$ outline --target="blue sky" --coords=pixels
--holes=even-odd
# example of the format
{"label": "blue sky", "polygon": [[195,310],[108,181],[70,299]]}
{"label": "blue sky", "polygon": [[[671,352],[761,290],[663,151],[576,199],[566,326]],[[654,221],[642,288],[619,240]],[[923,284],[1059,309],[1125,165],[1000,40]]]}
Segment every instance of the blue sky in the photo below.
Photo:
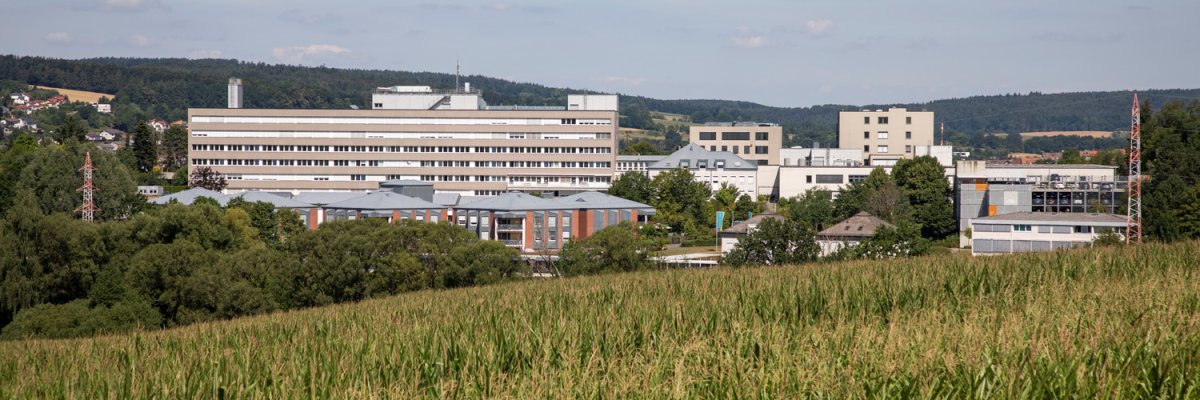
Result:
{"label": "blue sky", "polygon": [[457,58],[464,72],[542,84],[668,98],[713,98],[750,101],[779,106],[913,102],[985,94],[1200,87],[1199,63],[1200,3],[1194,0],[1164,1],[944,1],[940,0],[872,1],[832,0],[798,1],[744,0],[738,1],[624,0],[602,1],[502,1],[480,0],[415,1],[207,0],[31,0],[2,5],[6,18],[0,53],[70,58],[110,56],[220,58],[335,67],[452,72]]}

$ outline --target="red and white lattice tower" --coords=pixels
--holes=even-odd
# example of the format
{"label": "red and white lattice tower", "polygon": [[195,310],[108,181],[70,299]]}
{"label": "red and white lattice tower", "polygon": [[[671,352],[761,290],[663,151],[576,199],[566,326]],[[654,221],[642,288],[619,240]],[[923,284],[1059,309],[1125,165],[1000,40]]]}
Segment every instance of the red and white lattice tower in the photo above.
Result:
{"label": "red and white lattice tower", "polygon": [[95,170],[91,161],[90,152],[87,152],[85,156],[85,164],[80,170],[84,175],[84,185],[76,190],[83,193],[83,204],[74,211],[81,213],[81,218],[85,221],[93,221],[95,216],[95,212],[98,211],[94,202],[94,193],[96,189],[93,184],[93,173]]}
{"label": "red and white lattice tower", "polygon": [[1142,211],[1141,190],[1142,182],[1140,153],[1141,147],[1141,136],[1140,109],[1137,94],[1134,93],[1132,109],[1132,119],[1130,135],[1128,186],[1128,205],[1127,214],[1128,222],[1126,236],[1126,243],[1142,243]]}

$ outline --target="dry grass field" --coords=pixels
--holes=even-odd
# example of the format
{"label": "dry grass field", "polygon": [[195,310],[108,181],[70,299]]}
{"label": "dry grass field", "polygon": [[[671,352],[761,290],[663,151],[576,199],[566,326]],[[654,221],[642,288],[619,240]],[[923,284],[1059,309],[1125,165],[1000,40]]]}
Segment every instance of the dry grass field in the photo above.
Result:
{"label": "dry grass field", "polygon": [[101,97],[108,97],[111,101],[116,95],[101,93],[84,91],[68,89],[43,86],[32,86],[31,84],[30,89],[36,88],[54,90],[60,94],[67,97],[71,101],[78,101],[88,103],[97,103]]}
{"label": "dry grass field", "polygon": [[421,292],[374,300],[145,333],[87,339],[0,342],[0,397],[14,398],[726,398],[1200,398],[1200,242],[1178,244],[977,258],[965,255],[741,269],[675,270],[563,279],[531,280],[470,289]]}

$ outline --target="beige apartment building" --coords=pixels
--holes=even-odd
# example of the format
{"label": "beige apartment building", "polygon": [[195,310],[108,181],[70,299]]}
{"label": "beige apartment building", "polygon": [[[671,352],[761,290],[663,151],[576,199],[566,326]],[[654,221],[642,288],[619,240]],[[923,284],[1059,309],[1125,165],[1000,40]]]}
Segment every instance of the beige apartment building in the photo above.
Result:
{"label": "beige apartment building", "polygon": [[432,183],[435,191],[469,196],[494,195],[514,190],[562,195],[588,190],[607,190],[614,174],[618,116],[616,95],[570,95],[565,107],[488,106],[477,90],[437,91],[425,86],[377,88],[371,110],[238,109],[189,109],[189,160],[193,167],[208,166],[227,177],[229,193],[256,190],[279,192],[344,191],[370,191],[386,180],[418,180]]}
{"label": "beige apartment building", "polygon": [[868,165],[879,166],[894,165],[898,159],[914,158],[918,146],[934,146],[934,113],[926,111],[909,111],[904,108],[891,108],[887,110],[839,112],[839,149],[862,149],[863,159]]}
{"label": "beige apartment building", "polygon": [[770,123],[742,122],[716,122],[703,125],[690,127],[689,136],[690,143],[698,145],[710,151],[726,151],[759,165],[777,165],[779,160],[779,154],[783,141],[783,131],[781,125]]}

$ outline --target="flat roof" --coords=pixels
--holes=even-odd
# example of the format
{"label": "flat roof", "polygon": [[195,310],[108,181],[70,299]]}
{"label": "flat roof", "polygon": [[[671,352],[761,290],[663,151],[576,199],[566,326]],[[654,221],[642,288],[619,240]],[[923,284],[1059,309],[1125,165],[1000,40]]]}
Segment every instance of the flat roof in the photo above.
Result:
{"label": "flat roof", "polygon": [[1066,223],[1078,223],[1103,226],[1126,226],[1128,221],[1126,216],[1103,213],[1057,213],[1035,212],[1017,212],[973,219],[972,223],[993,224],[1012,224],[1016,223],[1025,224]]}
{"label": "flat roof", "polygon": [[1116,169],[1116,166],[1112,166],[1092,164],[988,164],[986,168],[1011,169]]}

